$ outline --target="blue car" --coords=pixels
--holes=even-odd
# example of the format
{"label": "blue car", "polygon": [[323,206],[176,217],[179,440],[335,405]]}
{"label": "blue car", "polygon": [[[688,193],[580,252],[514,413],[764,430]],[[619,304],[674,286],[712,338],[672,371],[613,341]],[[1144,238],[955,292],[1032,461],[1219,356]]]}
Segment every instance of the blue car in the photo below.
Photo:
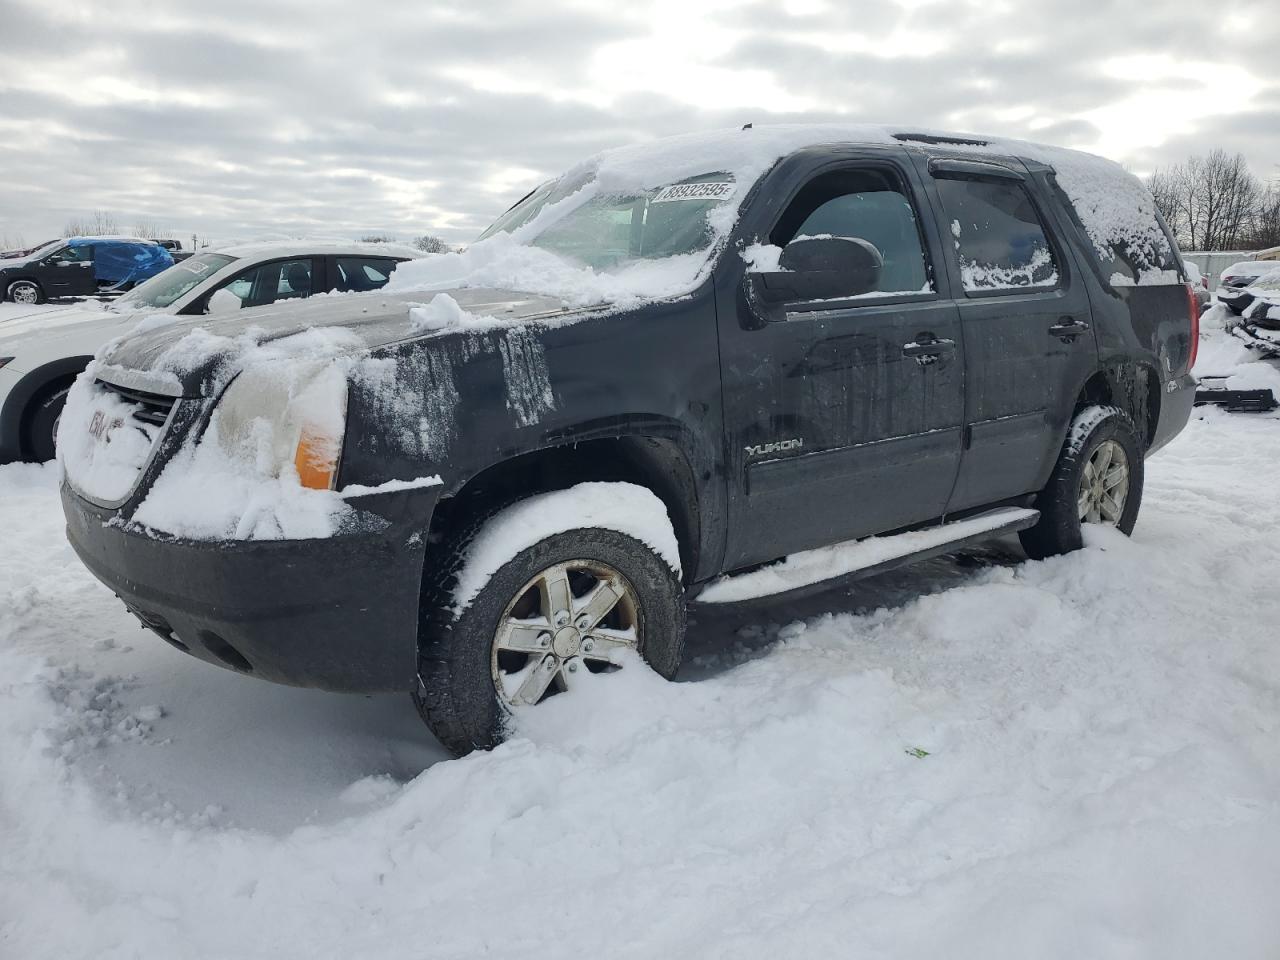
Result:
{"label": "blue car", "polygon": [[0,260],[0,292],[5,300],[36,305],[50,298],[92,295],[105,290],[125,290],[161,272],[174,263],[170,252],[152,241],[124,238],[76,237],[47,244],[22,257]]}

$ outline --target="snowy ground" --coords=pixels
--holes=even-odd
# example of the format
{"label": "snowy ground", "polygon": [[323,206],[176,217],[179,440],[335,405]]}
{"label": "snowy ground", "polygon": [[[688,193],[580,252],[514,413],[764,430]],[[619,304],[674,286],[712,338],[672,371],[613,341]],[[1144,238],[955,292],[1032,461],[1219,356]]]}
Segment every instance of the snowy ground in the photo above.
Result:
{"label": "snowy ground", "polygon": [[[187,659],[144,631],[78,563],[63,539],[53,468],[0,467],[0,956],[17,958],[234,957],[749,957],[1272,958],[1280,954],[1280,644],[1280,499],[1272,494],[1280,458],[1278,419],[1206,411],[1148,467],[1146,498],[1134,540],[1100,534],[1084,552],[1043,563],[1020,562],[1012,546],[938,560],[774,612],[760,623],[727,612],[691,625],[690,665],[673,685],[632,670],[539,709],[516,740],[493,752],[446,763],[404,697],[348,697],[274,687]],[[1220,334],[1206,341],[1199,369],[1280,383],[1275,369],[1251,364]]]}

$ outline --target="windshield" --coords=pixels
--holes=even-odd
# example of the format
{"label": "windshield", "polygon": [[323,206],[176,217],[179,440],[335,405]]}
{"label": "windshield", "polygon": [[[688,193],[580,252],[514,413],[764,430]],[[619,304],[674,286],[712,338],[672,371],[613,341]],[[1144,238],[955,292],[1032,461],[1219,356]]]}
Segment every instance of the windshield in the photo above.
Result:
{"label": "windshield", "polygon": [[542,185],[510,209],[480,236],[481,241],[502,233],[510,234],[516,242],[551,252],[566,260],[603,272],[614,272],[639,261],[651,261],[706,251],[716,238],[708,215],[734,195],[734,177],[723,173],[710,173],[647,190],[608,191],[594,179],[594,174],[577,175]]}
{"label": "windshield", "polygon": [[222,254],[202,253],[191,257],[172,266],[138,286],[112,303],[111,308],[117,311],[129,311],[143,309],[165,309],[236,258]]}

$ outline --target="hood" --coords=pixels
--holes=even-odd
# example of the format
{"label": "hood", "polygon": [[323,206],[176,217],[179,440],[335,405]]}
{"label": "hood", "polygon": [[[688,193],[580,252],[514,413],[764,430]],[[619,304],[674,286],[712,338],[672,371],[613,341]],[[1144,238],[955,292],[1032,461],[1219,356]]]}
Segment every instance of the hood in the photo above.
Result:
{"label": "hood", "polygon": [[464,323],[436,325],[426,330],[410,316],[442,293],[453,299],[468,320],[504,323],[567,316],[571,309],[559,299],[507,290],[467,288],[454,290],[410,293],[393,295],[365,294],[319,295],[303,300],[241,310],[221,316],[173,317],[170,322],[148,318],[101,354],[102,365],[124,373],[151,374],[154,381],[178,382],[185,397],[206,394],[238,369],[237,360],[252,348],[312,331],[311,346],[318,336],[350,353],[407,340],[437,336],[467,329]]}

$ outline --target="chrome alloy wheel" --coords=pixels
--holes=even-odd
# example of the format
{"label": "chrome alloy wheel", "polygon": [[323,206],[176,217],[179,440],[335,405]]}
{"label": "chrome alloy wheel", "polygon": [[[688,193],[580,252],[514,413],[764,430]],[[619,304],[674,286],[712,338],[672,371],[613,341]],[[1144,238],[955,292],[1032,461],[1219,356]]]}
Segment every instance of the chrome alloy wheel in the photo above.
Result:
{"label": "chrome alloy wheel", "polygon": [[13,302],[28,305],[33,305],[37,304],[39,297],[38,287],[30,281],[17,281],[9,287],[9,295]]}
{"label": "chrome alloy wheel", "polygon": [[1116,440],[1108,439],[1102,442],[1089,458],[1081,474],[1078,498],[1078,514],[1081,522],[1102,523],[1118,525],[1123,514],[1129,489],[1129,468],[1128,459],[1123,447]]}
{"label": "chrome alloy wheel", "polygon": [[571,688],[575,674],[608,672],[616,669],[620,652],[638,649],[640,628],[638,599],[634,590],[618,570],[600,561],[572,560],[550,566],[528,581],[505,608],[493,641],[491,662],[494,685],[501,700],[508,706],[532,705]]}

